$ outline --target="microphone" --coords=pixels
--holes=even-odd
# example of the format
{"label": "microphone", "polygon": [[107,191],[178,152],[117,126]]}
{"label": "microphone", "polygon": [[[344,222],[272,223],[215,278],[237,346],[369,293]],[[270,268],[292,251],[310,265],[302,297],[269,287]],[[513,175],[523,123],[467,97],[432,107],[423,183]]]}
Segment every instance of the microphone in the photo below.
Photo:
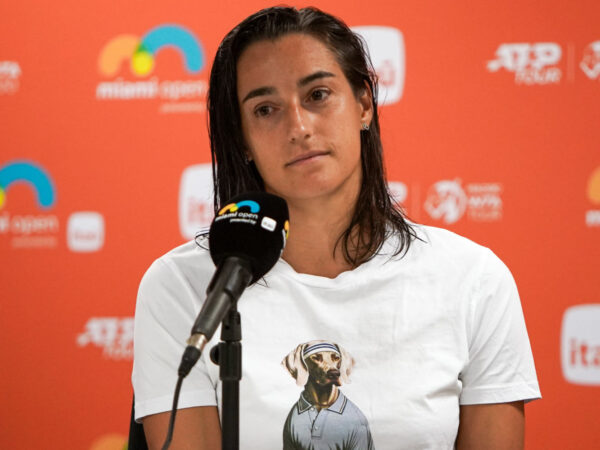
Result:
{"label": "microphone", "polygon": [[263,277],[275,264],[283,252],[289,231],[289,214],[286,202],[280,197],[263,192],[250,192],[232,198],[218,213],[211,225],[208,240],[211,257],[217,268],[208,286],[206,299],[193,326],[178,371],[179,377],[185,377],[198,360],[206,344],[211,338],[229,310],[237,301],[247,287]]}

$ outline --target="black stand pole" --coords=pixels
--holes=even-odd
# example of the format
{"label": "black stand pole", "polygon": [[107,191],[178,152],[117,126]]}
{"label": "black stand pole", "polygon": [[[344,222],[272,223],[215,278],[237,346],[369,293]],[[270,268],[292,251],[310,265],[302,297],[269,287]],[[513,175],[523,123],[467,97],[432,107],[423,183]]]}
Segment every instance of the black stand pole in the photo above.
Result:
{"label": "black stand pole", "polygon": [[231,307],[222,323],[221,334],[221,342],[211,350],[211,360],[220,366],[220,378],[222,382],[222,450],[239,450],[239,382],[241,378],[242,361],[241,340],[241,318],[235,303]]}

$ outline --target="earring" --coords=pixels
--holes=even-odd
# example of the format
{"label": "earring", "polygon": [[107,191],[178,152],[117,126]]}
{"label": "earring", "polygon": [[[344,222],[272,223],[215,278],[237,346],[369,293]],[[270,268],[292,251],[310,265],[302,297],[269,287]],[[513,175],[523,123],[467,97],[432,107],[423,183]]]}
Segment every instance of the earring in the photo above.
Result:
{"label": "earring", "polygon": [[250,161],[250,159],[249,159],[247,154],[245,152],[243,156],[244,157],[244,161],[245,165],[249,165]]}
{"label": "earring", "polygon": [[364,131],[368,131],[370,129],[369,125],[365,122],[364,121],[361,125],[361,129]]}

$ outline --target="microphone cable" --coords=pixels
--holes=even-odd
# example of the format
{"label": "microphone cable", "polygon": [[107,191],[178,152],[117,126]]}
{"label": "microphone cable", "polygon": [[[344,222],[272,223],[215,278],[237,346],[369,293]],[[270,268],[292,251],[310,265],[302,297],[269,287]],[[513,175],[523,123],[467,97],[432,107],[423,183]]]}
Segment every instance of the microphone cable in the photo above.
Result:
{"label": "microphone cable", "polygon": [[177,411],[178,402],[180,394],[181,387],[185,376],[179,376],[176,385],[174,395],[172,408],[170,416],[169,424],[166,437],[163,445],[161,450],[168,450],[172,440],[174,428],[175,419]]}

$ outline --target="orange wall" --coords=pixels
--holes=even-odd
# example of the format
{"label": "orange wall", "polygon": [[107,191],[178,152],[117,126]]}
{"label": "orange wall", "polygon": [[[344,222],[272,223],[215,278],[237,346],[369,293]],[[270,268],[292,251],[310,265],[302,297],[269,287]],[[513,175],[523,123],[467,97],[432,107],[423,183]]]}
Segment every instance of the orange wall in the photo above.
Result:
{"label": "orange wall", "polygon": [[[254,0],[209,2],[185,1],[155,3],[64,0],[52,5],[16,1],[4,6],[0,21],[0,244],[3,269],[0,274],[1,448],[46,448],[121,449],[127,432],[131,397],[131,325],[138,282],[153,259],[187,239],[186,229],[211,219],[200,187],[181,181],[186,167],[210,162],[203,93],[211,61],[221,37],[246,15],[268,4]],[[519,286],[544,399],[527,406],[527,449],[596,448],[599,436],[597,424],[600,400],[600,275],[600,49],[591,44],[600,40],[600,2],[563,0],[487,2],[371,1],[366,4],[324,0],[313,4],[342,17],[351,26],[375,25],[396,28],[404,45],[370,50],[382,58],[377,70],[389,88],[403,91],[399,99],[381,107],[381,117],[388,173],[413,220],[445,227],[492,248],[510,266]],[[98,65],[106,45],[121,34],[135,42],[151,29],[175,23],[189,30],[206,54],[199,72],[186,69],[180,52],[165,47],[154,55],[154,69],[146,75],[130,70],[126,39],[106,58],[114,62],[120,48],[125,59],[114,75]],[[22,160],[30,170],[40,169],[52,183],[46,208],[27,178],[34,176],[14,165]],[[106,95],[127,95],[125,84],[146,81],[145,98],[107,99]]]}

